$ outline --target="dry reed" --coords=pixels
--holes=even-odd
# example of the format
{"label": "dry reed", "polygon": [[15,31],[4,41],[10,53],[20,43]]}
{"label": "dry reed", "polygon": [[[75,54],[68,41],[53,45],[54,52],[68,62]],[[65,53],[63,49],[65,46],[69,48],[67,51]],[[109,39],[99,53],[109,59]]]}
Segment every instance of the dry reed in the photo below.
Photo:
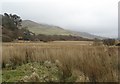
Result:
{"label": "dry reed", "polygon": [[[73,72],[76,71],[84,74],[84,76],[89,78],[89,81],[96,82],[107,82],[109,81],[114,82],[118,81],[118,48],[114,46],[113,47],[103,46],[82,45],[79,45],[79,43],[74,43],[74,41],[71,45],[68,41],[68,44],[63,42],[61,43],[3,43],[3,64],[5,68],[6,66],[6,64],[10,64],[13,66],[15,66],[23,64],[30,62],[39,62],[41,63],[47,60],[54,62],[57,60],[61,63],[60,66],[58,66],[63,73],[63,79],[72,75],[73,75]],[[78,74],[77,74],[78,76],[80,75]]]}

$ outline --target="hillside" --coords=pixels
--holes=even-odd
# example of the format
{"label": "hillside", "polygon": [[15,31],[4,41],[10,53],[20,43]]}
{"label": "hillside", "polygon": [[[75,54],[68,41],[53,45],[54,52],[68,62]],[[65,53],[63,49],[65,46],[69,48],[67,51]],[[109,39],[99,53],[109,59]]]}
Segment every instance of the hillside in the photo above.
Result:
{"label": "hillside", "polygon": [[[73,41],[84,41],[88,40],[87,41],[91,39],[85,38],[84,38],[80,36],[76,35],[78,36],[73,35],[71,31],[65,30],[59,27],[45,24],[39,24],[39,23],[28,20],[24,20],[22,23],[22,28],[18,28],[21,26],[18,25],[16,25],[16,20],[17,22],[21,21],[22,20],[18,18],[17,20],[15,18],[18,16],[16,15],[12,15],[7,14],[3,15],[3,21],[1,25],[3,25],[2,28],[2,41],[5,42],[9,42],[17,40],[15,39],[22,40],[38,41],[48,42],[49,41],[68,41],[66,40]],[[27,28],[29,29],[24,29]],[[21,23],[19,24],[21,25]],[[1,18],[2,20],[2,17]]]}
{"label": "hillside", "polygon": [[35,22],[29,20],[25,20],[22,22],[22,26],[25,27],[26,27],[31,31],[37,34],[41,34],[52,35],[69,35],[72,33],[59,27],[45,24],[39,24]]}
{"label": "hillside", "polygon": [[[38,34],[53,35],[66,35],[79,36],[85,38],[92,39],[96,38],[100,39],[104,39],[104,37],[102,37],[94,35],[84,32],[80,32],[68,30],[64,29],[60,27],[46,24],[42,24],[29,20],[23,20],[22,25],[23,28],[26,27],[32,32],[33,32],[38,35]],[[2,25],[2,16],[0,13],[0,25]]]}
{"label": "hillside", "polygon": [[85,38],[94,39],[95,38],[102,39],[105,37],[102,37],[94,35],[84,32],[78,32],[64,29],[60,27],[51,25],[44,24],[40,24],[36,22],[29,20],[23,20],[22,25],[23,27],[27,27],[28,29],[36,34],[40,34],[53,35],[67,35],[80,36]]}

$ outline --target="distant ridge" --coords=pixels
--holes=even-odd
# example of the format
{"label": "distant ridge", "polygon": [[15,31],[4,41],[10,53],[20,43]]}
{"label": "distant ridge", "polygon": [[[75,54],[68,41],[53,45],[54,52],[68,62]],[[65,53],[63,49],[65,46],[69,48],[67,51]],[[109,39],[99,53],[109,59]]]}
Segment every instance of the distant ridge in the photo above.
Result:
{"label": "distant ridge", "polygon": [[85,38],[92,39],[96,38],[100,39],[104,39],[106,37],[102,37],[94,35],[84,32],[80,32],[68,30],[65,29],[60,27],[51,25],[38,23],[30,20],[23,20],[22,24],[22,28],[23,27],[29,28],[28,29],[36,34],[40,34],[51,35],[68,35],[79,36]]}

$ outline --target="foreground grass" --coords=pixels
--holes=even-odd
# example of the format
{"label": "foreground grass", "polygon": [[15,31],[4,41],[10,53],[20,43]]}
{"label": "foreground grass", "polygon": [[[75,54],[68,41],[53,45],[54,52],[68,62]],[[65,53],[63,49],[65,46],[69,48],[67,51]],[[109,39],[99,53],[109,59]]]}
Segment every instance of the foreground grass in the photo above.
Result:
{"label": "foreground grass", "polygon": [[10,68],[3,69],[3,76],[2,74],[3,78],[2,81],[5,82],[14,82],[12,81],[17,82],[60,82],[61,80],[61,82],[67,81],[65,82],[75,81],[76,79],[76,77],[74,76],[69,77],[71,78],[64,79],[64,81],[63,81],[62,77],[62,73],[56,65],[56,64],[50,62],[50,61],[46,61],[43,63],[35,63],[37,62],[32,63],[28,63],[21,66],[19,66],[15,69],[13,70],[9,67]]}
{"label": "foreground grass", "polygon": [[0,68],[0,83],[2,83],[2,70]]}
{"label": "foreground grass", "polygon": [[[18,81],[15,79],[14,73],[16,73],[17,77],[15,78],[24,78],[24,76],[28,76],[28,74],[27,73],[29,72],[31,77],[32,74],[29,70],[29,68],[25,70],[29,71],[26,73],[23,67],[26,66],[28,66],[29,63],[35,63],[33,62],[39,63],[35,66],[39,65],[39,67],[43,66],[39,64],[46,62],[44,61],[49,61],[55,65],[57,60],[57,70],[58,70],[57,74],[60,73],[59,75],[53,74],[49,77],[52,78],[51,76],[53,76],[59,80],[53,80],[56,81],[67,81],[86,82],[88,81],[93,82],[117,82],[118,80],[118,47],[112,46],[110,47],[102,45],[98,46],[94,46],[86,43],[87,44],[83,45],[79,42],[52,42],[50,43],[7,43],[3,44],[3,62],[2,64],[4,69],[3,70],[3,81]],[[50,69],[51,70],[47,69],[49,74],[50,72],[51,74],[52,68]],[[41,73],[35,72],[40,76],[41,76]],[[7,70],[10,66],[11,70]],[[38,70],[42,70],[40,69],[38,68]],[[13,79],[11,79],[12,77],[13,76]],[[12,74],[14,75],[10,75],[11,74]]]}

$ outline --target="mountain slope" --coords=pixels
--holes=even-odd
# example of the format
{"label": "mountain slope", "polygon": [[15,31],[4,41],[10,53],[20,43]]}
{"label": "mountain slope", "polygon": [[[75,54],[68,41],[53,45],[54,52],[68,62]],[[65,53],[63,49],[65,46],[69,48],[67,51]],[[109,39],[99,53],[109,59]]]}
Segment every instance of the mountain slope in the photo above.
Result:
{"label": "mountain slope", "polygon": [[23,28],[24,27],[28,27],[29,30],[37,34],[41,34],[54,35],[67,35],[71,34],[71,33],[59,27],[45,24],[39,24],[35,22],[28,20],[24,20],[22,23]]}
{"label": "mountain slope", "polygon": [[28,29],[36,34],[40,34],[53,35],[69,35],[80,36],[85,38],[94,39],[95,38],[102,39],[105,37],[102,37],[98,36],[83,32],[78,32],[74,31],[66,30],[57,26],[50,25],[44,24],[40,24],[36,22],[29,20],[23,20],[22,25],[23,27],[27,27]]}

